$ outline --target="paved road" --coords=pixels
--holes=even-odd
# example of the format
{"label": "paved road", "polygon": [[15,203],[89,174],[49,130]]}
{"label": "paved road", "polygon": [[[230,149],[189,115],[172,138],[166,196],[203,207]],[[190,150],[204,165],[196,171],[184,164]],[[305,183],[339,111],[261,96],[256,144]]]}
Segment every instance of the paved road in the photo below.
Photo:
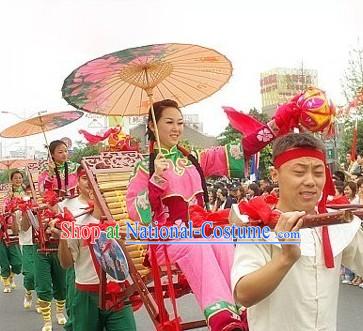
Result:
{"label": "paved road", "polygon": [[[22,308],[23,292],[22,288],[19,286],[12,294],[3,294],[1,288],[0,297],[0,331],[40,331],[42,323],[41,316],[37,314],[34,310],[26,311]],[[342,285],[340,289],[340,297],[338,311],[338,331],[359,331],[363,329],[363,316],[362,312],[363,300],[363,289],[347,285]],[[189,295],[180,300],[180,307],[183,312],[183,317],[191,320],[203,318],[194,300],[193,296]],[[153,330],[152,325],[144,309],[136,313],[137,327],[137,331],[149,331]],[[55,331],[60,331],[64,328],[57,326],[52,329]],[[17,282],[20,286],[22,280],[21,277],[18,277]],[[198,329],[201,331],[207,329]]]}

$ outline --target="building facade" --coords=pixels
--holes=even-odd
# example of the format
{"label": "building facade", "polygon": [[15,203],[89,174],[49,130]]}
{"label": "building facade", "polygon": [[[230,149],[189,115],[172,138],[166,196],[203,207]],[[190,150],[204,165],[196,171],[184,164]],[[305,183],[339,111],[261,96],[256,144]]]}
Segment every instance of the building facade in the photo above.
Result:
{"label": "building facade", "polygon": [[276,107],[280,104],[284,103],[290,99],[300,91],[304,90],[309,85],[318,86],[318,74],[316,70],[299,68],[277,68],[261,73],[260,76],[260,83],[262,102],[262,112],[266,114],[270,117],[274,114]]}

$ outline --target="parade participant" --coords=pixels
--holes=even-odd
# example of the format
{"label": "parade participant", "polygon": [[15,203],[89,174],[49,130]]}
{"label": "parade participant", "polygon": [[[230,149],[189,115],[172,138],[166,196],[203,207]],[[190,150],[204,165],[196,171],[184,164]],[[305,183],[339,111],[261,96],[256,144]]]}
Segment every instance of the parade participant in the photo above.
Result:
{"label": "parade participant", "polygon": [[[36,290],[40,309],[43,317],[44,323],[42,331],[52,331],[51,308],[51,304],[53,297],[56,301],[56,317],[58,325],[63,325],[67,322],[64,314],[64,310],[66,294],[65,278],[66,272],[60,265],[57,250],[59,241],[55,238],[52,238],[49,232],[48,224],[43,224],[47,233],[46,252],[40,251],[40,243],[34,244],[34,258]],[[67,144],[60,140],[50,142],[49,149],[52,158],[48,163],[48,169],[40,173],[38,182],[39,190],[42,195],[49,191],[55,191],[59,197],[68,197],[76,195],[77,177],[76,173],[78,164],[67,160],[68,156]],[[26,226],[30,226],[29,219]]]}
{"label": "parade participant", "polygon": [[[287,331],[293,328],[297,330],[336,330],[336,318],[340,269],[341,263],[362,275],[363,269],[363,233],[360,227],[360,219],[354,217],[353,221],[347,224],[301,229],[301,217],[306,214],[325,213],[326,196],[334,194],[334,188],[326,162],[325,145],[313,136],[306,134],[289,134],[275,141],[272,155],[275,169],[272,173],[273,180],[279,183],[280,195],[276,209],[282,212],[274,231],[300,231],[300,245],[290,244],[259,243],[246,245],[236,245],[234,261],[231,277],[234,294],[237,302],[248,308],[247,313],[250,331]],[[269,240],[273,242],[279,241],[273,232]]]}
{"label": "parade participant", "polygon": [[[0,229],[0,256],[1,276],[3,281],[4,287],[3,293],[10,293],[12,289],[16,288],[14,277],[15,274],[20,274],[22,267],[22,257],[20,248],[19,244],[12,244],[7,246],[4,240],[5,234],[1,233],[2,232]],[[7,211],[10,204],[13,198],[23,197],[25,193],[23,182],[23,175],[20,171],[16,170],[11,173],[10,177],[11,183],[11,187],[7,197],[5,198],[4,203],[4,210]],[[7,229],[8,233],[10,231],[12,235],[17,235],[19,229],[16,222],[11,223],[11,229]],[[15,211],[15,217],[19,217],[19,212]]]}
{"label": "parade participant", "polygon": [[[75,288],[71,306],[72,326],[72,331],[100,331],[104,330],[109,331],[136,331],[136,325],[132,309],[130,305],[125,305],[121,302],[107,302],[110,295],[109,290],[112,287],[122,290],[123,282],[118,282],[107,275],[108,282],[106,296],[106,304],[110,308],[102,309],[99,308],[99,292],[100,280],[97,270],[100,266],[98,262],[93,259],[90,246],[84,239],[61,239],[60,250],[62,266],[68,268],[74,265],[75,275]],[[89,189],[89,198],[94,201],[94,208],[92,214],[76,220],[76,225],[80,226],[95,225],[99,225],[102,214],[100,207],[94,197],[92,189]],[[52,232],[61,238],[61,231],[53,226]],[[82,179],[80,179],[80,187],[84,185],[81,183]]]}
{"label": "parade participant", "polygon": [[[155,151],[151,146],[149,158],[136,165],[135,172],[130,181],[126,198],[127,206],[130,218],[146,224],[157,221],[159,225],[171,225],[189,222],[188,207],[194,205],[206,206],[208,202],[207,187],[204,176],[212,175],[241,177],[244,172],[244,157],[241,144],[227,145],[201,151],[198,155],[199,163],[196,158],[178,145],[182,137],[184,124],[182,115],[177,103],[172,100],[164,100],[153,104],[161,146],[161,151]],[[167,249],[167,253],[171,263],[177,263],[184,274],[201,308],[204,312],[209,328],[214,331],[245,330],[246,326],[241,320],[234,304],[230,286],[230,271],[233,255],[233,246],[208,244],[198,245],[170,245],[166,243],[157,247],[156,257],[158,264],[165,264],[164,245]],[[148,134],[152,146],[155,141],[155,128],[149,111]]]}
{"label": "parade participant", "polygon": [[76,194],[77,176],[76,172],[79,164],[68,160],[68,148],[65,142],[61,140],[54,140],[49,145],[49,150],[51,155],[51,159],[48,163],[48,169],[41,170],[39,177],[39,190],[42,194],[46,191],[56,191],[59,197],[68,196],[72,196]]}
{"label": "parade participant", "polygon": [[[18,211],[16,213],[16,221],[18,222],[19,232],[19,243],[21,247],[23,260],[22,261],[23,266],[22,270],[23,276],[23,284],[25,291],[24,301],[23,304],[25,309],[30,309],[32,305],[32,293],[35,289],[34,262],[34,252],[32,230],[31,226],[28,228],[26,222],[22,216],[22,212]],[[25,189],[24,195],[22,196],[23,200],[27,200],[31,199],[31,192],[29,184]],[[23,229],[27,228],[27,230]]]}
{"label": "parade participant", "polygon": [[[66,199],[58,204],[60,211],[64,211],[63,210],[65,206],[73,215],[77,215],[85,211],[89,206],[89,202],[90,200],[89,195],[88,180],[85,172],[82,166],[79,166],[77,170],[78,183],[77,188],[79,195],[71,199]],[[74,317],[72,314],[73,308],[72,306],[73,302],[73,298],[75,294],[75,274],[73,265],[63,269],[66,269],[66,303],[67,321],[63,329],[71,331],[73,330],[73,321]],[[61,265],[63,268],[65,264],[66,265],[68,249],[67,242],[64,240],[60,240],[58,250],[58,257]],[[78,218],[78,224],[83,224],[83,221],[86,221],[88,215],[85,215]]]}

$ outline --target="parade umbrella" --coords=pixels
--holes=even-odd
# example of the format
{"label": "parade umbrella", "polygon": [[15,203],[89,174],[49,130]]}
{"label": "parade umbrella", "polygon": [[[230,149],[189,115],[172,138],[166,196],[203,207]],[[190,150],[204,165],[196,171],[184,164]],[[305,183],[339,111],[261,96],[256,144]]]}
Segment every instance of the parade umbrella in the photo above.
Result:
{"label": "parade umbrella", "polygon": [[35,134],[42,133],[44,137],[47,147],[48,144],[45,132],[58,128],[62,127],[71,123],[77,120],[83,116],[83,112],[79,111],[66,111],[62,112],[52,113],[44,115],[40,115],[36,117],[24,120],[16,124],[11,126],[0,133],[0,136],[6,138],[16,138],[30,136]]}
{"label": "parade umbrella", "polygon": [[21,159],[3,159],[1,160],[0,161],[0,170],[18,169],[23,168],[30,162],[34,161],[33,160]]}
{"label": "parade umbrella", "polygon": [[[158,44],[128,49],[112,53],[90,61],[76,69],[65,79],[62,89],[64,99],[73,106],[88,112],[106,115],[135,116],[146,115],[153,102],[168,99],[176,100],[180,106],[185,106],[199,101],[218,91],[230,78],[232,71],[232,66],[230,62],[225,56],[214,50],[196,45],[172,43],[168,44]],[[160,146],[154,113],[152,108],[152,115],[156,130],[157,143]]]}

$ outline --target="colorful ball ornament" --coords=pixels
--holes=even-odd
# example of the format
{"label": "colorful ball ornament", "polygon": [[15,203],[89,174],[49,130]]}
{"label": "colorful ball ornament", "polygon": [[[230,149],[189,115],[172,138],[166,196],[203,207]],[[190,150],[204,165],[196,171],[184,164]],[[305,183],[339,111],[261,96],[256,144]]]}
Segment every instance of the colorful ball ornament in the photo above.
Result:
{"label": "colorful ball ornament", "polygon": [[326,96],[325,92],[321,90],[314,87],[309,87],[298,99],[296,103],[301,110],[300,118],[299,122],[303,127],[312,132],[316,132],[325,130],[331,126],[334,120],[335,114],[335,108],[332,102]]}

